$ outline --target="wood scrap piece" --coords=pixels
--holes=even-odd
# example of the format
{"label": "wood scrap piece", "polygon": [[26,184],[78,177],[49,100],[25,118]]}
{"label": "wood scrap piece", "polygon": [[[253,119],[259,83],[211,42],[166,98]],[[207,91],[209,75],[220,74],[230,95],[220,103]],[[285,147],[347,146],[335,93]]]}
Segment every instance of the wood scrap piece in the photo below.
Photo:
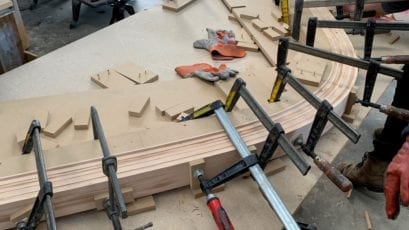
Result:
{"label": "wood scrap piece", "polygon": [[238,48],[242,48],[246,50],[246,51],[257,52],[259,49],[257,45],[253,43],[248,43],[239,41],[236,45]]}
{"label": "wood scrap piece", "polygon": [[56,112],[51,114],[50,122],[49,123],[43,130],[44,135],[54,138],[64,131],[64,129],[68,127],[71,123],[72,121],[72,117],[70,114],[66,113],[58,112]]}
{"label": "wood scrap piece", "polygon": [[137,84],[140,84],[151,83],[158,80],[159,78],[158,74],[157,74],[152,71],[148,69],[131,62],[114,68],[115,70],[130,80]]}
{"label": "wood scrap piece", "polygon": [[135,83],[131,81],[116,71],[112,69],[107,69],[109,70],[102,71],[96,74],[91,76],[91,80],[98,85],[103,88],[105,88],[118,89],[135,85]]}
{"label": "wood scrap piece", "polygon": [[237,8],[241,8],[246,7],[246,5],[243,0],[223,0],[224,3],[229,10],[230,11],[232,11],[232,9]]}
{"label": "wood scrap piece", "polygon": [[[95,208],[98,210],[102,210],[104,209],[103,204],[105,199],[108,198],[109,194],[107,193],[102,193],[95,196],[94,195],[94,200]],[[126,204],[134,202],[133,192],[133,188],[131,187],[124,187],[126,188],[122,188],[121,191],[123,195]]]}
{"label": "wood scrap piece", "polygon": [[165,110],[165,115],[167,119],[171,120],[175,120],[179,114],[184,113],[188,113],[188,114],[193,112],[194,110],[194,106],[187,104],[183,103],[178,105],[177,105]]}
{"label": "wood scrap piece", "polygon": [[27,133],[28,129],[27,127],[27,130],[22,130],[24,129],[19,130],[15,135],[17,144],[21,147],[24,145],[25,140]]}
{"label": "wood scrap piece", "polygon": [[165,9],[177,12],[181,10],[187,6],[191,3],[195,1],[196,0],[164,0],[166,1],[162,4],[162,8]]}
{"label": "wood scrap piece", "polygon": [[365,221],[367,225],[367,228],[368,230],[372,230],[372,226],[368,211],[366,210],[364,210],[364,215]]}
{"label": "wood scrap piece", "polygon": [[188,113],[181,112],[183,113],[179,114],[177,118],[176,117],[176,121],[180,122],[180,121],[184,120],[182,119],[189,115]]}
{"label": "wood scrap piece", "polygon": [[357,101],[358,97],[357,93],[358,89],[355,85],[354,87],[352,87],[348,97],[347,103],[345,109],[344,114],[350,114],[352,112],[352,108],[356,101]]}
{"label": "wood scrap piece", "polygon": [[255,12],[249,11],[251,10],[247,10],[240,13],[240,18],[252,20],[253,19],[255,19],[259,18],[259,14]]}
{"label": "wood scrap piece", "polygon": [[155,108],[156,112],[161,116],[164,116],[166,110],[171,108],[180,104],[182,104],[182,102],[171,103],[166,101],[162,101],[156,105]]}
{"label": "wood scrap piece", "polygon": [[392,45],[393,44],[396,42],[400,39],[400,35],[396,33],[394,33],[392,32],[388,40],[388,43]]}
{"label": "wood scrap piece", "polygon": [[147,106],[149,105],[150,101],[150,97],[146,96],[145,97],[141,97],[134,101],[130,107],[128,111],[129,115],[130,116],[137,117],[141,117]]}
{"label": "wood scrap piece", "polygon": [[289,31],[280,23],[276,21],[272,20],[268,22],[270,23],[272,27],[271,28],[275,31],[281,35],[287,35]]}
{"label": "wood scrap piece", "polygon": [[254,28],[255,28],[260,31],[262,31],[268,29],[268,25],[261,20],[259,19],[255,19],[251,21],[252,24]]}
{"label": "wood scrap piece", "polygon": [[139,198],[133,202],[127,205],[128,213],[128,215],[135,215],[144,212],[154,210],[156,209],[156,205],[153,196],[148,196],[140,198]]}
{"label": "wood scrap piece", "polygon": [[264,30],[263,33],[266,37],[273,41],[274,41],[278,40],[281,36],[280,34],[273,30],[274,29],[269,28],[269,29]]}
{"label": "wood scrap piece", "polygon": [[77,110],[74,115],[73,118],[74,129],[77,130],[87,130],[89,126],[90,118],[90,109],[82,108],[78,110]]}

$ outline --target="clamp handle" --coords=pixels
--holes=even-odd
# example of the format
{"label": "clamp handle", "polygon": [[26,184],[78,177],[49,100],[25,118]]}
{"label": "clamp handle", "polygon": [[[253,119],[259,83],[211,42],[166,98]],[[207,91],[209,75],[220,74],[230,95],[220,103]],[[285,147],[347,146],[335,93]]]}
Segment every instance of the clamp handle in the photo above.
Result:
{"label": "clamp handle", "polygon": [[332,165],[327,160],[321,159],[317,157],[314,161],[314,162],[321,171],[338,187],[341,191],[346,192],[350,191],[352,188],[352,184],[350,180],[346,178],[343,174]]}

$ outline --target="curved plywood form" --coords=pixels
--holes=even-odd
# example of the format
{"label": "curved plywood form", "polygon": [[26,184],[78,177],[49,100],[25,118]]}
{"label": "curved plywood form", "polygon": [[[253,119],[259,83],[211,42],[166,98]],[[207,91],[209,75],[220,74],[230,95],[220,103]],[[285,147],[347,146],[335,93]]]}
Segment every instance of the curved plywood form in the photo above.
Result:
{"label": "curved plywood form", "polygon": [[[136,198],[184,186],[189,183],[188,164],[192,160],[204,158],[206,162],[205,171],[215,173],[238,159],[233,147],[228,138],[214,117],[183,123],[173,123],[165,128],[151,128],[143,131],[137,130],[123,134],[111,135],[108,139],[112,152],[118,156],[118,176],[123,187],[132,187]],[[101,154],[98,142],[88,141],[65,146],[45,152],[48,168],[48,176],[54,187],[54,202],[57,216],[63,216],[95,208],[93,196],[106,191],[106,179],[101,170]],[[12,214],[30,205],[38,190],[37,177],[32,154],[23,158],[10,158],[8,162],[3,161],[0,167],[0,228],[13,226],[9,219]],[[178,93],[170,89],[180,87],[188,94],[201,94],[200,90],[213,93],[210,98],[197,96],[200,103],[209,102],[214,99],[226,97],[223,93],[214,89],[216,87],[199,85],[194,78],[176,83],[168,82],[157,83],[142,87],[138,90],[132,89],[120,91],[97,91],[86,93],[61,96],[30,100],[40,105],[47,103],[52,104],[61,101],[80,101],[80,97],[91,102],[94,98],[112,97],[111,103],[115,103],[116,98],[123,98],[146,91],[155,91],[154,88],[163,87],[165,97],[168,92]],[[330,73],[314,92],[319,98],[326,99],[333,104],[335,111],[340,114],[344,110],[348,94],[355,81],[358,69],[336,63],[331,63]],[[297,97],[298,102],[290,104],[283,103],[265,107],[273,120],[280,123],[289,135],[301,133],[306,134],[316,111],[305,101]],[[256,145],[264,142],[267,132],[245,107],[232,113],[231,117],[247,145]],[[354,50],[346,34],[340,30],[322,29],[328,41],[328,46],[334,52],[349,56],[355,56]],[[327,9],[310,9],[311,13],[323,19],[328,19],[332,17]],[[19,103],[5,103],[3,108],[20,108],[26,101]],[[288,95],[296,95],[289,88]],[[153,104],[159,99],[151,98]],[[175,131],[180,135],[175,140]],[[29,169],[23,168],[31,164]]]}

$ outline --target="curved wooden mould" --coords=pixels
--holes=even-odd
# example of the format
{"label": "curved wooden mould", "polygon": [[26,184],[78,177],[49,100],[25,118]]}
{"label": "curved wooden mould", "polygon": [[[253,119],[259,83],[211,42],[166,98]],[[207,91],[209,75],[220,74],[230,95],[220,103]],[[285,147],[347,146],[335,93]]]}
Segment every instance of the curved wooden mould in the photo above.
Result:
{"label": "curved wooden mould", "polygon": [[[117,155],[119,168],[118,176],[123,187],[132,187],[136,198],[184,186],[189,183],[188,162],[202,158],[206,159],[205,171],[216,172],[238,159],[233,147],[223,130],[219,129],[219,131],[205,134],[197,134],[183,140],[169,142],[147,148],[124,150],[114,148],[113,152]],[[106,177],[102,174],[100,158],[93,158],[75,163],[48,168],[48,175],[54,186],[54,202],[57,216],[63,216],[96,208],[93,201],[93,195],[106,191]],[[35,171],[28,172],[0,178],[0,228],[8,228],[15,225],[8,220],[13,213],[30,205],[37,193],[38,189],[37,176]],[[343,112],[350,89],[354,85],[358,69],[336,63],[331,63],[331,73],[315,92],[318,97],[325,99],[332,103],[336,112],[340,114]],[[308,127],[312,122],[315,111],[306,101],[302,100],[280,111],[270,114],[273,120],[280,123],[289,135],[308,132]],[[255,120],[237,125],[237,129],[248,145],[256,145],[264,142],[267,133],[263,126]],[[344,31],[324,29],[323,31],[326,35],[332,51],[349,56],[355,56],[354,50]],[[89,142],[58,149],[65,153],[87,151],[99,151],[98,142]],[[135,137],[130,134],[109,138],[110,145],[132,142]],[[205,122],[219,125],[215,118],[206,118],[206,121],[192,121],[187,123],[192,130]],[[311,13],[323,19],[327,19],[332,17],[326,9],[310,9]]]}

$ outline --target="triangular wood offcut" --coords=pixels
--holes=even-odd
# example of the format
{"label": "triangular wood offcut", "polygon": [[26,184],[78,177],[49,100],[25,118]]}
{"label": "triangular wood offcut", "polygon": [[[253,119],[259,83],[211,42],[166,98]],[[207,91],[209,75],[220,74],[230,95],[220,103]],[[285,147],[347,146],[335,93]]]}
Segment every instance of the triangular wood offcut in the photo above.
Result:
{"label": "triangular wood offcut", "polygon": [[128,110],[129,116],[137,117],[141,117],[146,108],[150,102],[150,97],[144,96],[137,98],[131,105]]}
{"label": "triangular wood offcut", "polygon": [[71,124],[72,120],[72,115],[66,112],[53,112],[55,113],[51,113],[49,123],[43,130],[44,135],[54,138],[64,131],[64,129],[68,127]]}
{"label": "triangular wood offcut", "polygon": [[135,85],[135,83],[130,80],[117,72],[115,70],[109,69],[108,70],[102,71],[96,74],[91,76],[91,80],[98,85],[103,88],[118,89]]}
{"label": "triangular wood offcut", "polygon": [[157,74],[150,70],[134,63],[129,62],[129,63],[115,67],[114,69],[119,73],[121,74],[130,80],[137,84],[141,84],[150,83],[158,80],[159,78],[158,74]]}

